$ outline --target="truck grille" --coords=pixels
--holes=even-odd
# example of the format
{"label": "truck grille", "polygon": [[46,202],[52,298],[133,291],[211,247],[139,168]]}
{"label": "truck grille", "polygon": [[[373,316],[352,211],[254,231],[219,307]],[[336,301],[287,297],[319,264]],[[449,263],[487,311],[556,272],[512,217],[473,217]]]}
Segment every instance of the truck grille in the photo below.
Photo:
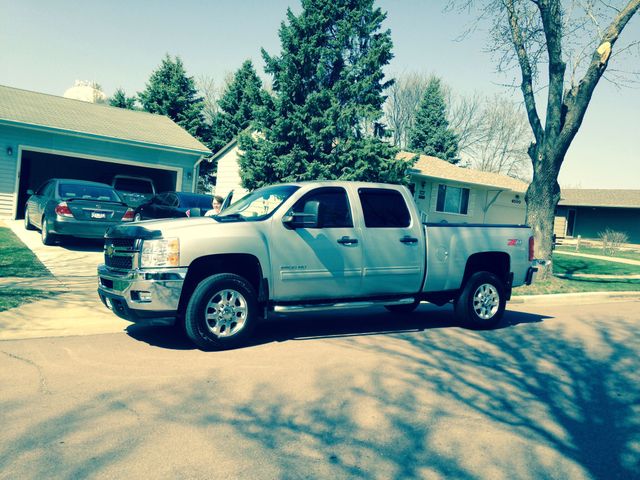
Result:
{"label": "truck grille", "polygon": [[119,269],[124,269],[128,270],[133,268],[133,256],[114,256],[116,255],[110,256],[105,254],[105,265],[112,268]]}
{"label": "truck grille", "polygon": [[134,268],[134,259],[137,252],[137,240],[130,238],[106,238],[105,241],[104,251],[105,265],[111,268],[125,270],[129,270]]}

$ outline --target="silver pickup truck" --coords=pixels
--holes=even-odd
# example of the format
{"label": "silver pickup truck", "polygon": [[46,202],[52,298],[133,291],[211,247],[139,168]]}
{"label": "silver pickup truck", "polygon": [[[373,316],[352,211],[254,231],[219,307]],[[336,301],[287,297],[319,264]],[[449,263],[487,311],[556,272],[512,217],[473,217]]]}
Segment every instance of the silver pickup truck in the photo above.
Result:
{"label": "silver pickup truck", "polygon": [[246,341],[256,323],[270,313],[380,305],[395,313],[411,313],[423,300],[440,305],[453,301],[455,314],[462,322],[477,328],[490,328],[500,321],[513,287],[531,283],[534,274],[533,239],[530,227],[513,225],[423,224],[410,192],[404,186],[350,182],[313,182],[275,185],[256,190],[216,216],[158,221],[147,221],[113,227],[105,235],[105,264],[98,266],[100,299],[117,315],[130,321],[157,324],[183,323],[188,337],[201,349],[234,348]]}

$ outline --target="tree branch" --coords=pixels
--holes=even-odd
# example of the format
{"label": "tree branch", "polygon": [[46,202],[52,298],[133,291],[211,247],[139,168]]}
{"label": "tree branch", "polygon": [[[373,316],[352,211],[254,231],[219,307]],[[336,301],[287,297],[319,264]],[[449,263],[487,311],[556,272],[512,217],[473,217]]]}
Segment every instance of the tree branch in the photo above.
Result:
{"label": "tree branch", "polygon": [[523,36],[518,23],[518,15],[515,9],[514,0],[504,0],[504,4],[507,12],[512,39],[516,52],[521,70],[522,78],[521,89],[523,93],[528,118],[534,134],[535,139],[538,144],[542,143],[544,139],[544,133],[537,110],[535,102],[535,98],[532,84],[533,80],[531,64],[526,50]]}
{"label": "tree branch", "polygon": [[543,0],[535,2],[539,9],[544,29],[549,66],[548,68],[549,84],[546,119],[545,120],[545,142],[554,144],[561,130],[561,117],[565,70],[566,66],[562,58],[562,16],[560,0]]}
{"label": "tree branch", "polygon": [[606,69],[610,58],[612,48],[627,24],[640,7],[640,0],[630,0],[628,4],[621,10],[604,32],[601,43],[593,53],[590,65],[581,81],[567,93],[563,106],[567,112],[566,118],[561,133],[561,143],[566,149],[570,145],[582,122],[592,95],[595,88]]}

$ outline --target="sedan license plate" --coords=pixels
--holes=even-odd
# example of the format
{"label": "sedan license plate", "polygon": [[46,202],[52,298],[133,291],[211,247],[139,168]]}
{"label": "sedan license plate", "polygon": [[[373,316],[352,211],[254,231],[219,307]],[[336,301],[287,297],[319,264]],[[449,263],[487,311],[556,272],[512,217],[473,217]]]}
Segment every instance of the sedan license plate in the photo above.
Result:
{"label": "sedan license plate", "polygon": [[90,217],[96,219],[102,219],[106,218],[106,213],[104,212],[92,211]]}

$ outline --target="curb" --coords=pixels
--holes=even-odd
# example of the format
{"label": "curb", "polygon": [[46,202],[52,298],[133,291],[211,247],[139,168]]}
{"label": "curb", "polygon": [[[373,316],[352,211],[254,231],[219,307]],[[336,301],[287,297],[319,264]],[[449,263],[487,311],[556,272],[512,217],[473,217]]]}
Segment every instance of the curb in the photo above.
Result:
{"label": "curb", "polygon": [[583,304],[586,300],[590,303],[595,302],[603,302],[640,301],[640,291],[620,291],[618,292],[587,292],[556,294],[528,295],[518,296],[513,296],[509,302],[511,304]]}

